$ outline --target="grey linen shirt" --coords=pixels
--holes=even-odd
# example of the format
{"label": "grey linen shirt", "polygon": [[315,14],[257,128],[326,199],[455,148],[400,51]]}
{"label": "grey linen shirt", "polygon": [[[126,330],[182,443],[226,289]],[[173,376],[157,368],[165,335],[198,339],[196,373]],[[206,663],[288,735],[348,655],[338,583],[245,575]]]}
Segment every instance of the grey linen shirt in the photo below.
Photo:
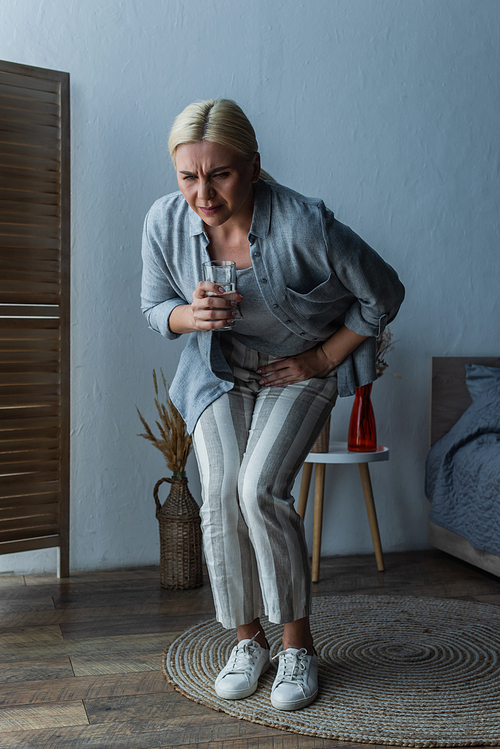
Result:
{"label": "grey linen shirt", "polygon": [[[339,396],[354,395],[355,388],[376,380],[375,357],[376,337],[395,316],[404,298],[404,288],[393,268],[348,227],[337,221],[321,200],[305,197],[277,183],[260,180],[256,183],[253,218],[248,237],[252,263],[260,290],[270,312],[289,330],[313,347],[331,336],[344,324],[357,334],[369,337],[339,365],[337,372]],[[141,307],[151,329],[170,339],[179,338],[168,326],[169,315],[177,305],[191,303],[194,289],[203,277],[202,263],[210,259],[207,249],[209,240],[203,229],[202,219],[188,205],[180,191],[156,200],[145,218],[142,246],[143,266]],[[170,390],[171,398],[186,422],[188,431],[192,433],[199,417],[208,405],[234,386],[231,371],[221,351],[218,332],[198,332],[190,334]],[[274,344],[266,338],[267,347]]]}

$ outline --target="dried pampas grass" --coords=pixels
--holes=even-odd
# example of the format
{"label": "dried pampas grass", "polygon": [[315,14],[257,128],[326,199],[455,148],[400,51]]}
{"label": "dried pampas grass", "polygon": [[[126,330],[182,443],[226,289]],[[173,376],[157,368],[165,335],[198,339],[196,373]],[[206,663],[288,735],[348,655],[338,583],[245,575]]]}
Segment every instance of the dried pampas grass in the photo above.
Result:
{"label": "dried pampas grass", "polygon": [[153,370],[153,376],[155,395],[155,403],[159,416],[159,420],[155,422],[160,434],[160,438],[156,437],[137,407],[137,411],[146,433],[137,435],[147,440],[163,454],[169,469],[175,473],[182,473],[185,469],[187,459],[191,449],[192,438],[186,431],[184,420],[170,399],[167,384],[162,370],[160,369],[165,395],[165,404],[160,402],[158,383],[155,370]]}
{"label": "dried pampas grass", "polygon": [[377,339],[376,352],[376,366],[377,378],[381,376],[387,367],[389,366],[385,359],[386,355],[394,348],[396,341],[393,340],[392,332],[389,327],[386,327],[382,333]]}

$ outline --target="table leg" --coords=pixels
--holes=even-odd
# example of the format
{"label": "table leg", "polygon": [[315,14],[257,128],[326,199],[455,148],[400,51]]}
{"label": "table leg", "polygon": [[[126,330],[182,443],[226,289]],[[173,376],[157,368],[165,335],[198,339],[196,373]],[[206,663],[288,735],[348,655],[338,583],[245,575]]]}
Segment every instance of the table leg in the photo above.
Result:
{"label": "table leg", "polygon": [[325,476],[325,464],[316,464],[315,485],[314,514],[313,539],[312,570],[312,582],[319,582],[320,553],[321,551],[322,521],[324,492]]}
{"label": "table leg", "polygon": [[367,463],[360,463],[358,464],[369,522],[376,559],[377,567],[379,571],[384,571],[385,569],[381,544],[377,519],[370,476]]}
{"label": "table leg", "polygon": [[313,463],[304,463],[302,472],[302,476],[297,513],[304,519],[306,510],[313,466]]}

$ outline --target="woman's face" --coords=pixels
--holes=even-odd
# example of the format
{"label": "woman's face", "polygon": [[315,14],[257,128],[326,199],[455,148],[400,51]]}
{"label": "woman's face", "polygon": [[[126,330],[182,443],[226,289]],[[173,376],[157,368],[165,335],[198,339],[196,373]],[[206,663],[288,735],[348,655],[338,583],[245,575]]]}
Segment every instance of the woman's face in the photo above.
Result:
{"label": "woman's face", "polygon": [[179,187],[188,204],[202,219],[207,226],[216,227],[232,220],[235,224],[251,222],[253,210],[253,184],[259,179],[260,169],[260,158],[258,152],[251,163],[247,161],[233,149],[206,141],[181,144],[176,151],[176,168]]}

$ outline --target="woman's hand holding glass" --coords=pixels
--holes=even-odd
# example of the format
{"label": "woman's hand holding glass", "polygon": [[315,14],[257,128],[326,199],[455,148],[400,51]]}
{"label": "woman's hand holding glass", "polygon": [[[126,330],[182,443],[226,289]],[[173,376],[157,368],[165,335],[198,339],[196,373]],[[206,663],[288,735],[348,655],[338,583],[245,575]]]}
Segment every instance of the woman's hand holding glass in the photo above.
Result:
{"label": "woman's hand holding glass", "polygon": [[205,331],[227,329],[233,325],[237,314],[237,304],[244,299],[236,290],[226,292],[222,286],[209,281],[200,281],[193,293],[193,300],[191,306],[195,330]]}

